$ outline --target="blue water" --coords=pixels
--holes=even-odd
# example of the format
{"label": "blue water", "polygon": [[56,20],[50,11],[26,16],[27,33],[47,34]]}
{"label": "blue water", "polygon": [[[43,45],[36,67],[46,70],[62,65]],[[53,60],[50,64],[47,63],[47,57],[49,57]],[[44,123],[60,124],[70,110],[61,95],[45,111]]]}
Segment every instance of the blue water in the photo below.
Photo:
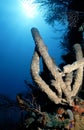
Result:
{"label": "blue water", "polygon": [[27,91],[25,83],[24,85],[24,80],[27,79],[31,84],[30,66],[33,53],[35,45],[33,39],[32,40],[31,29],[32,27],[36,27],[38,28],[43,39],[48,48],[49,53],[55,60],[57,64],[57,65],[61,62],[62,62],[61,56],[64,52],[62,48],[60,48],[60,41],[62,41],[63,35],[63,34],[65,31],[64,27],[63,26],[58,23],[56,24],[55,28],[58,30],[59,30],[63,27],[64,31],[56,31],[54,33],[54,28],[49,25],[45,22],[43,17],[39,11],[39,13],[36,17],[32,18],[27,17],[23,12],[20,4],[20,0],[0,0],[0,94],[3,94],[8,96],[12,98],[15,98],[17,93],[24,91]]}

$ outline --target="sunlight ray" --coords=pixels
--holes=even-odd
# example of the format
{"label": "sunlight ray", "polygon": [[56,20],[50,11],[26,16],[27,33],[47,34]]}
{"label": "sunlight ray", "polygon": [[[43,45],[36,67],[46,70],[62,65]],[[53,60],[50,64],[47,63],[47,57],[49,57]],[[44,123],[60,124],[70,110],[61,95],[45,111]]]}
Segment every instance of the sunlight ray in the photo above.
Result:
{"label": "sunlight ray", "polygon": [[34,3],[34,0],[21,0],[21,5],[23,12],[27,17],[31,18],[35,18],[36,17],[38,13],[37,8],[37,4]]}

